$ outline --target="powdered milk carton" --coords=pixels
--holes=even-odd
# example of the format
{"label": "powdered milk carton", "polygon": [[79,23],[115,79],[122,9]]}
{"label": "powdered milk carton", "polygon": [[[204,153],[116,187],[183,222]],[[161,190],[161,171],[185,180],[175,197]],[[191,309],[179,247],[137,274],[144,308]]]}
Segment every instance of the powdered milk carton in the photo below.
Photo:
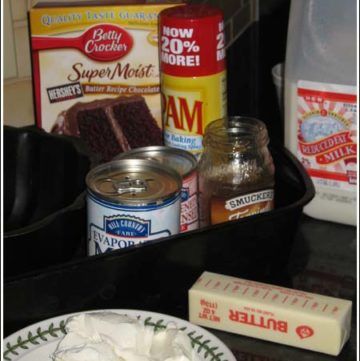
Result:
{"label": "powdered milk carton", "polygon": [[158,33],[158,14],[165,8],[180,4],[180,1],[99,1],[50,3],[40,2],[30,12],[31,39],[34,89],[36,106],[36,120],[38,126],[49,132],[82,137],[93,152],[101,152],[106,148],[103,159],[110,158],[120,152],[140,146],[162,144],[161,104],[159,80]]}

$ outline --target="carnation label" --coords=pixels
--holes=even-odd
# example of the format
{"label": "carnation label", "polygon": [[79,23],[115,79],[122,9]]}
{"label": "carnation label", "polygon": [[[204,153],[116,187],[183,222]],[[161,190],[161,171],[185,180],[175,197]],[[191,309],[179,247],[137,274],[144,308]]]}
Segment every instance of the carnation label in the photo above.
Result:
{"label": "carnation label", "polygon": [[357,182],[357,104],[356,87],[301,81],[298,84],[297,96],[298,102],[297,114],[298,118],[298,156],[316,185],[351,191],[355,189]]}
{"label": "carnation label", "polygon": [[179,231],[184,232],[197,229],[198,227],[198,200],[197,193],[198,189],[197,180],[197,175],[196,171],[183,179],[183,183],[181,193],[181,208],[180,223],[181,227]]}
{"label": "carnation label", "polygon": [[230,199],[214,196],[211,200],[211,223],[214,224],[238,219],[252,215],[269,211],[273,209],[274,197],[274,189],[267,189],[256,192],[240,195]]}

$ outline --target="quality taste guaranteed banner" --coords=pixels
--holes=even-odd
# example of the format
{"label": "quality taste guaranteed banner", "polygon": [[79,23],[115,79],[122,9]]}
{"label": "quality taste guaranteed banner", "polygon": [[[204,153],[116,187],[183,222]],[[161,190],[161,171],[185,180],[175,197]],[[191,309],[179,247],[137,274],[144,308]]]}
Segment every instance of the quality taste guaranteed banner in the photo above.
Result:
{"label": "quality taste guaranteed banner", "polygon": [[[46,8],[44,7],[35,7],[30,11],[31,27],[32,35],[56,35],[56,34],[82,30],[93,25],[101,23],[105,23],[118,25],[136,29],[155,30],[157,34],[158,15],[161,10],[172,5],[163,3],[158,5],[154,4],[129,5],[125,1],[123,5],[111,6],[109,5],[99,6],[53,7]],[[173,2],[174,5],[180,2]]]}
{"label": "quality taste guaranteed banner", "polygon": [[[133,5],[129,2],[118,5],[107,5],[87,6],[56,6],[44,7],[50,3],[34,7],[30,12],[31,41],[33,64],[33,76],[35,96],[37,125],[48,131],[61,133],[63,129],[77,128],[72,126],[62,126],[65,121],[75,121],[67,118],[67,110],[78,102],[87,103],[97,100],[137,95],[143,97],[150,112],[160,128],[162,128],[159,76],[158,31],[158,16],[161,10],[181,3],[177,1],[170,1],[154,4],[144,3]],[[78,136],[80,134],[66,134]]]}
{"label": "quality taste guaranteed banner", "polygon": [[356,87],[318,83],[306,81],[299,81],[297,95],[298,143],[298,156],[316,185],[351,191],[355,189],[357,182],[357,103]]}

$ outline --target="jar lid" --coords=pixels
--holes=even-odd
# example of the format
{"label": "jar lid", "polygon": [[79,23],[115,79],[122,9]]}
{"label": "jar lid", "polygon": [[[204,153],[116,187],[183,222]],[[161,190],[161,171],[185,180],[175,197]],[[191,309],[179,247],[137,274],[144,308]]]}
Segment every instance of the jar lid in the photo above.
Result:
{"label": "jar lid", "polygon": [[229,143],[231,144],[235,142],[242,144],[246,144],[249,142],[254,142],[260,145],[266,145],[268,142],[268,135],[265,123],[258,119],[244,116],[229,116],[231,117],[222,118],[212,122],[205,128],[205,137],[211,137],[211,139],[224,144]]}

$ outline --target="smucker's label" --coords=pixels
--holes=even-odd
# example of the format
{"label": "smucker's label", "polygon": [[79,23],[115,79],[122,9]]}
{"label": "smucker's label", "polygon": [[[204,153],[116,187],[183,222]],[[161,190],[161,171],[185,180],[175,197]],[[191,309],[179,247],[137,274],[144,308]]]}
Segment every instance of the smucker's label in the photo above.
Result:
{"label": "smucker's label", "polygon": [[274,189],[267,189],[260,191],[242,195],[229,199],[225,199],[221,197],[212,197],[211,202],[211,224],[221,223],[223,222],[240,219],[248,216],[265,212],[272,210],[274,206]]}

